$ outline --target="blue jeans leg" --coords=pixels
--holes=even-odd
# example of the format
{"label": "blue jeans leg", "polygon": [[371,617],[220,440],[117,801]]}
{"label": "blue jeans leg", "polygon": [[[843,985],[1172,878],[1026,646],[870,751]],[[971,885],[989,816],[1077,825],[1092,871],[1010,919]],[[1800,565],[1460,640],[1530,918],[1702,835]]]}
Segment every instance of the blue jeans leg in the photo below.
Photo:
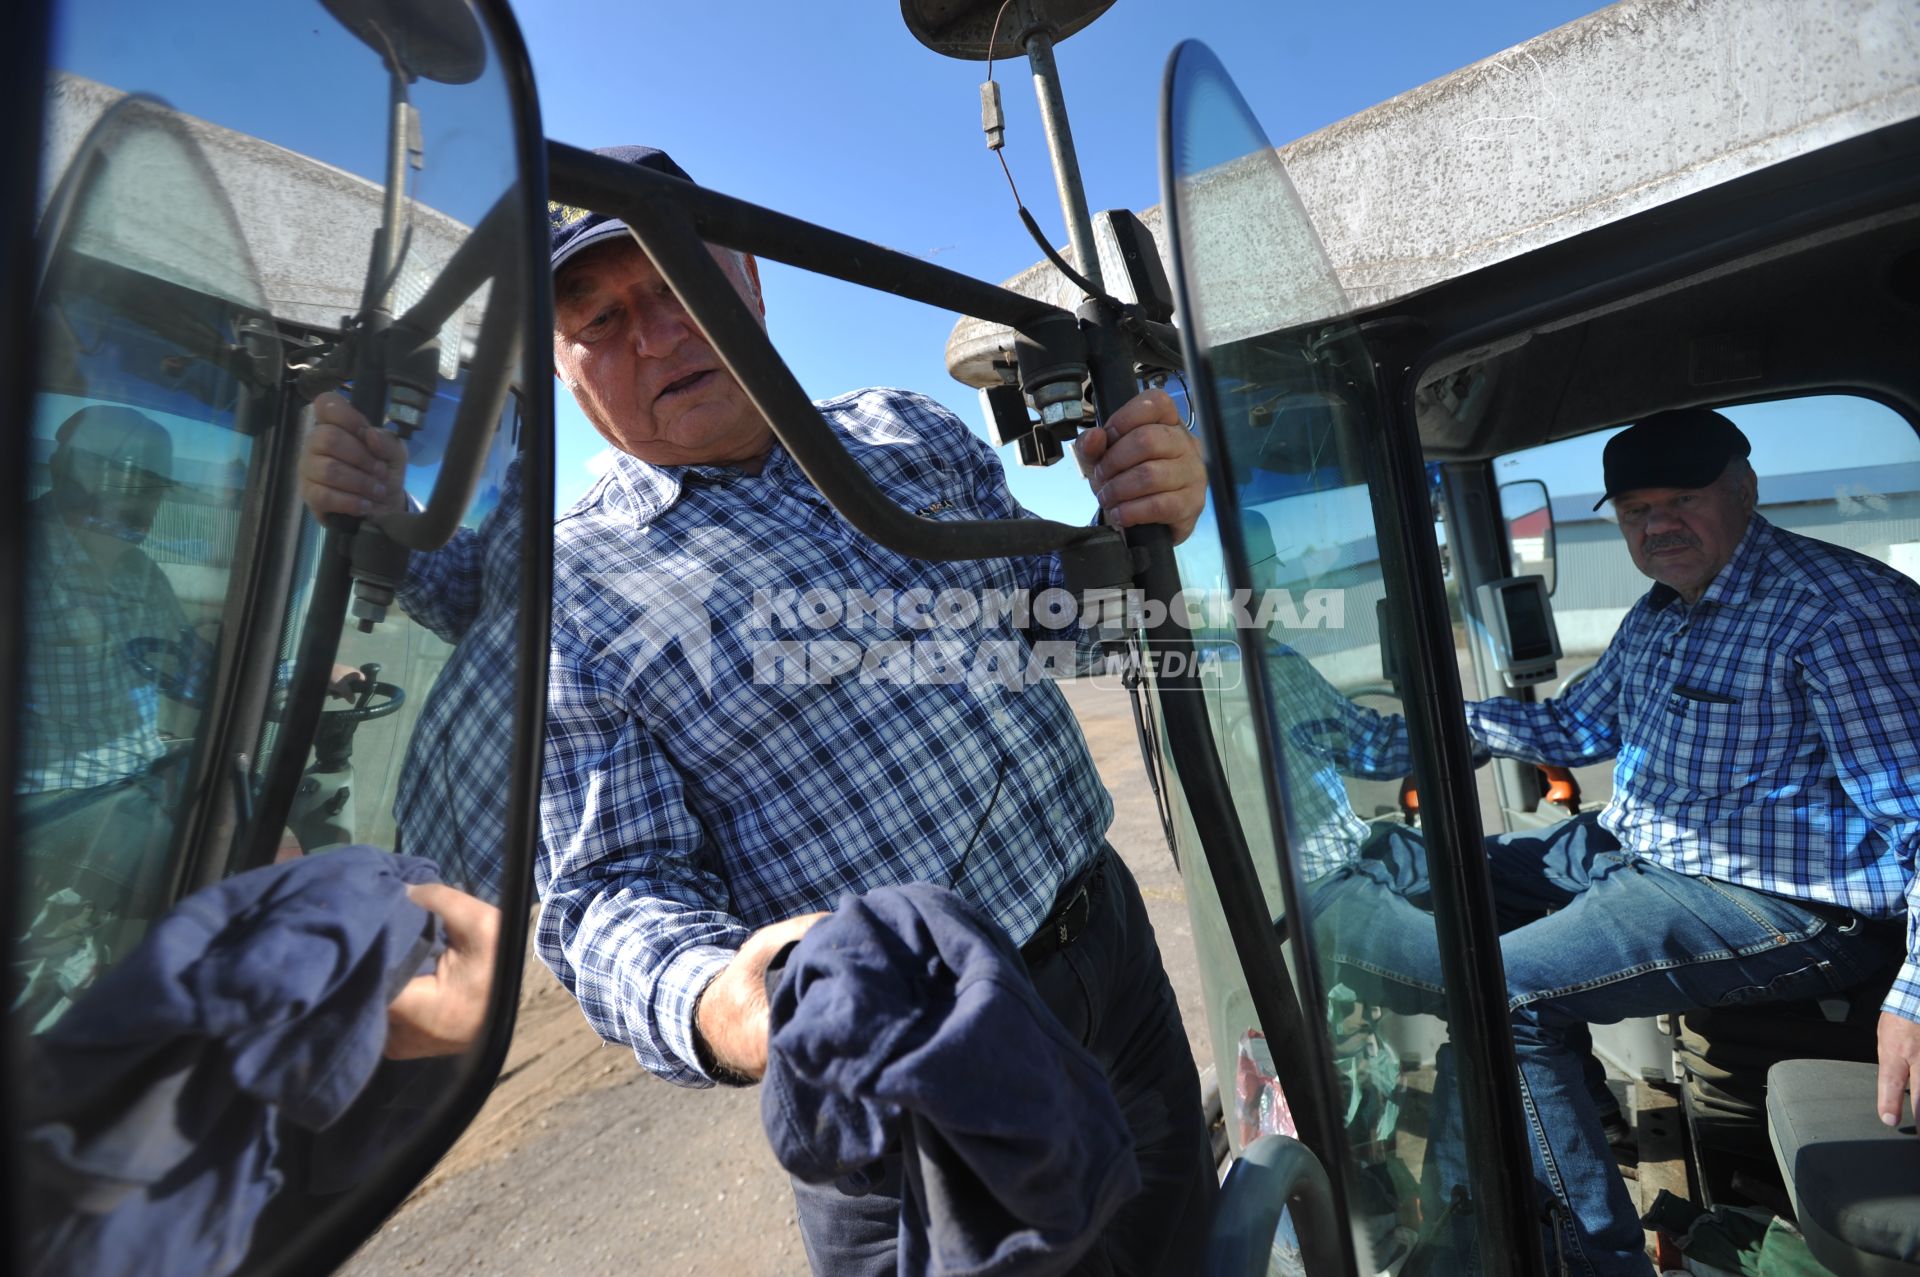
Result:
{"label": "blue jeans leg", "polygon": [[[1590,812],[1550,826],[1489,837],[1486,846],[1498,921],[1503,935],[1569,904],[1587,885],[1595,856],[1619,849],[1617,841],[1598,825],[1598,812]],[[1607,1085],[1604,1066],[1593,1056],[1590,1029],[1583,1023],[1570,1030],[1569,1043],[1581,1055],[1584,1084],[1601,1113],[1618,1113],[1618,1105]]]}
{"label": "blue jeans leg", "polygon": [[[1879,958],[1866,929],[1844,929],[1793,900],[1674,872],[1627,854],[1589,817],[1487,840],[1489,867],[1501,923],[1513,1029],[1543,1211],[1557,1221],[1545,1241],[1577,1274],[1647,1273],[1636,1212],[1605,1142],[1600,1115],[1611,1100],[1590,1051],[1589,1024],[1743,1002],[1801,998],[1851,986],[1868,977]],[[1319,956],[1364,998],[1397,1011],[1445,1013],[1432,920],[1424,916],[1425,852],[1418,839],[1398,830],[1308,889]],[[1436,1110],[1426,1187],[1443,1195],[1468,1181],[1453,1112]],[[1450,1052],[1442,1052],[1435,1096],[1451,1098]]]}
{"label": "blue jeans leg", "polygon": [[1863,929],[1845,930],[1796,901],[1662,868],[1641,857],[1609,851],[1560,859],[1576,867],[1567,884],[1580,888],[1562,909],[1502,937],[1514,1036],[1542,1203],[1556,1219],[1548,1244],[1575,1274],[1645,1274],[1650,1272],[1636,1210],[1609,1153],[1583,1069],[1585,1025],[1704,1007],[1813,996],[1854,984],[1872,969],[1872,941]]}
{"label": "blue jeans leg", "polygon": [[[1424,843],[1417,830],[1386,825],[1365,844],[1351,863],[1308,888],[1308,912],[1314,919],[1315,943],[1323,961],[1331,963],[1336,977],[1369,1002],[1403,1014],[1426,1013],[1446,1018]],[[1496,836],[1486,842],[1497,920],[1505,933],[1566,905],[1583,888],[1592,856],[1618,846],[1589,815],[1542,830]],[[1604,1112],[1615,1107],[1601,1065],[1591,1055],[1589,1038],[1582,1038],[1587,1085]]]}

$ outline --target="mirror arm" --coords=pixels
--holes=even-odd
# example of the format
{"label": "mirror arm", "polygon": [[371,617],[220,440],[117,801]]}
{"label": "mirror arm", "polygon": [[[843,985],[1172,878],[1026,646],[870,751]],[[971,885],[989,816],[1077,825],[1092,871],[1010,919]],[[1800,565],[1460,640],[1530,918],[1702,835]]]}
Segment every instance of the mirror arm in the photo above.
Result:
{"label": "mirror arm", "polygon": [[454,534],[477,489],[497,422],[504,408],[514,370],[519,367],[525,329],[520,270],[511,265],[494,278],[464,390],[455,413],[443,461],[425,508],[383,516],[373,521],[392,540],[413,551],[430,551],[445,545]]}
{"label": "mirror arm", "polygon": [[463,303],[513,255],[524,251],[519,242],[523,239],[521,202],[525,196],[516,182],[502,196],[458,246],[416,303],[397,322],[423,333],[437,332]]}
{"label": "mirror arm", "polygon": [[[850,455],[798,383],[707,248],[708,241],[749,251],[805,239],[846,248],[847,260],[776,247],[768,256],[856,282],[874,283],[875,271],[853,269],[848,262],[901,259],[916,268],[903,273],[934,281],[961,280],[969,302],[983,298],[1001,322],[1027,321],[1066,313],[1010,292],[702,189],[669,177],[550,142],[554,198],[611,213],[626,223],[777,437],[812,483],[848,523],[885,548],[919,559],[942,561],[1061,553],[1071,590],[1121,586],[1133,577],[1133,558],[1121,537],[1111,529],[1034,519],[940,521],[907,513],[879,488]],[[740,234],[739,218],[764,217],[777,224],[770,233]],[[701,207],[717,209],[702,229]]]}
{"label": "mirror arm", "polygon": [[317,559],[314,582],[295,651],[292,680],[286,691],[283,716],[270,759],[261,774],[247,844],[238,864],[222,867],[228,873],[273,863],[307,762],[309,744],[314,740],[336,657],[352,586],[349,556],[353,533],[330,528],[325,533]]}
{"label": "mirror arm", "polygon": [[[381,518],[374,523],[393,540],[411,549],[435,549],[449,538],[473,493],[521,351],[524,271],[511,268],[494,277],[466,387],[451,428],[447,452],[426,510]],[[329,526],[319,554],[315,583],[301,631],[276,750],[263,775],[244,867],[271,863],[307,761],[305,743],[314,740],[352,591],[351,550],[356,531]],[[433,332],[486,278],[474,268],[489,261],[486,251],[468,251],[481,236],[499,248],[510,219],[504,198],[448,262],[439,278],[403,321],[410,326],[431,320]],[[362,381],[384,386],[384,332],[391,324],[357,331],[347,346],[362,353],[356,360],[356,390]]]}
{"label": "mirror arm", "polygon": [[[350,331],[315,363],[299,369],[296,385],[299,396],[308,401],[351,380],[364,385],[370,402],[377,386],[384,400],[385,376],[381,364],[386,333],[397,330],[419,333],[436,333],[481,286],[494,278],[464,390],[451,428],[447,453],[426,506],[421,511],[406,511],[374,521],[392,540],[410,550],[436,550],[450,539],[478,484],[492,430],[501,413],[522,348],[520,272],[494,277],[501,261],[512,261],[520,218],[518,185],[508,189],[455,251],[419,300],[398,320],[388,321],[382,312],[364,327]],[[352,533],[360,521],[333,515],[326,524]],[[357,402],[355,406],[372,420],[384,415]]]}
{"label": "mirror arm", "polygon": [[1058,307],[906,254],[645,168],[630,165],[549,140],[549,192],[555,200],[621,216],[631,228],[642,229],[621,210],[646,204],[654,220],[673,212],[689,220],[699,240],[1015,328],[1044,317],[1066,313]]}
{"label": "mirror arm", "polygon": [[1152,320],[1139,313],[1139,307],[1133,305],[1121,319],[1120,326],[1135,342],[1137,359],[1145,367],[1171,372],[1184,371],[1184,360],[1181,354],[1181,339],[1179,329],[1170,324]]}

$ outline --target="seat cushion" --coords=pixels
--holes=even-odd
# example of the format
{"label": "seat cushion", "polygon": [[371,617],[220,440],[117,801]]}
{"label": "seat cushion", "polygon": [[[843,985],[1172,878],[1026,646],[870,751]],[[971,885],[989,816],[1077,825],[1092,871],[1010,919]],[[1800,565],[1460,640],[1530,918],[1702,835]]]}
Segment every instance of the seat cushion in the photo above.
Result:
{"label": "seat cushion", "polygon": [[1907,1277],[1920,1274],[1920,1139],[1915,1136],[1911,1106],[1899,1130],[1882,1125],[1875,1110],[1876,1066],[1871,1063],[1793,1059],[1774,1065],[1768,1075],[1767,1109],[1770,1137],[1811,1252],[1834,1273],[1867,1277]]}

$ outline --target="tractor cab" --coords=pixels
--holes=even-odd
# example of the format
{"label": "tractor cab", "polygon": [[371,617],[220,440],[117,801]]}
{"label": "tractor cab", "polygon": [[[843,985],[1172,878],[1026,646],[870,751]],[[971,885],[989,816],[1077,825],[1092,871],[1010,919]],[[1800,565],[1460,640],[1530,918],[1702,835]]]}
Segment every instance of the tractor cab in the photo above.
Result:
{"label": "tractor cab", "polygon": [[[691,184],[543,139],[525,51],[501,0],[331,0],[243,7],[202,0],[135,13],[94,0],[16,4],[1,52],[8,130],[0,498],[0,819],[7,824],[9,1271],[327,1272],[381,1222],[467,1125],[502,1069],[532,906],[553,541],[547,217],[588,208],[624,221],[799,466],[844,520],[883,547],[923,561],[1052,554],[1084,604],[1112,623],[1186,893],[1219,1101],[1224,1174],[1216,1230],[1194,1272],[1544,1274],[1563,1262],[1543,1249],[1484,835],[1550,825],[1606,806],[1608,764],[1557,772],[1483,757],[1466,728],[1467,700],[1560,695],[1591,666],[1644,586],[1595,496],[1608,434],[1663,408],[1720,407],[1751,435],[1765,517],[1913,573],[1920,565],[1920,40],[1901,2],[1621,4],[1276,151],[1234,86],[1239,58],[1177,47],[1164,86],[1159,209],[1087,211],[1053,56],[1107,2],[902,3],[908,29],[940,55],[1028,58],[1041,99],[1072,248],[1001,287]],[[1148,382],[1183,397],[1211,463],[1209,512],[1177,550],[1165,529],[939,519],[897,508],[849,457],[706,248],[733,248],[960,313],[948,368],[984,393],[990,436],[1025,463],[1046,464]],[[1852,1041],[1878,1005],[1867,981],[1804,1005],[1594,1027],[1595,1048],[1639,1147],[1638,1187],[1663,1267],[1671,1200],[1792,1215],[1810,1253],[1834,1273],[1916,1272],[1920,1144],[1878,1126]],[[388,1008],[448,952],[449,934],[408,894],[429,875],[498,912],[485,1025],[470,1046],[426,1059],[385,1059]],[[324,394],[337,394],[406,446],[405,501],[319,520],[302,502],[302,443]],[[1385,997],[1355,956],[1383,944],[1412,959],[1419,997]],[[1385,888],[1329,925],[1331,888],[1360,876]],[[243,71],[271,91],[207,93]]]}
{"label": "tractor cab", "polygon": [[[1211,53],[1182,48],[1168,68],[1160,230],[1177,292],[1191,402],[1214,468],[1213,534],[1178,551],[1187,589],[1269,602],[1234,614],[1238,668],[1206,670],[1208,717],[1259,888],[1257,917],[1244,917],[1195,818],[1216,796],[1186,785],[1176,749],[1165,754],[1230,1143],[1242,1158],[1276,1135],[1311,1138],[1303,1109],[1340,1135],[1327,1169],[1361,1271],[1523,1271],[1533,1264],[1528,1154],[1517,1144],[1498,933],[1511,923],[1486,876],[1482,835],[1541,829],[1607,806],[1614,762],[1561,770],[1484,757],[1465,732],[1465,700],[1558,696],[1590,670],[1649,581],[1636,570],[1599,479],[1604,442],[1630,423],[1671,407],[1721,408],[1750,437],[1762,518],[1914,574],[1920,413],[1910,354],[1920,315],[1909,281],[1920,245],[1912,128],[1865,79],[1825,86],[1820,106],[1787,83],[1786,48],[1856,47],[1857,28],[1801,9],[1792,41],[1737,43],[1748,61],[1727,73],[1774,104],[1773,163],[1738,162],[1749,140],[1713,106],[1732,83],[1705,86],[1692,132],[1634,148],[1631,174],[1581,165],[1595,138],[1570,88],[1496,155],[1445,150],[1448,190],[1365,180],[1365,172],[1406,173],[1460,111],[1491,119],[1500,80],[1464,74],[1275,152]],[[1776,1002],[1765,989],[1727,1006],[1591,1028],[1620,1112],[1618,1145],[1663,1268],[1700,1213],[1796,1226],[1814,1260],[1836,1272],[1913,1271],[1920,1146],[1873,1117],[1873,1024],[1908,947],[1903,917],[1870,921],[1838,909],[1832,925],[1875,929],[1881,957],[1870,973]],[[1511,51],[1581,82],[1653,86],[1671,71],[1649,31],[1633,56],[1603,13]],[[1249,996],[1251,931],[1270,915],[1303,1022],[1278,1029]],[[1763,736],[1728,697],[1707,750]],[[1419,971],[1426,997],[1379,991],[1373,961]],[[1911,31],[1863,44],[1913,75]],[[1382,719],[1343,702],[1396,713],[1412,757],[1395,757]],[[1659,15],[1673,57],[1698,38],[1675,12]],[[1277,1214],[1277,1178],[1263,1171],[1240,1185]],[[1536,175],[1521,201],[1495,199],[1493,188],[1522,170]],[[963,323],[949,352],[957,365],[983,334]],[[1357,908],[1341,877],[1370,880],[1371,898]],[[1425,860],[1392,852],[1415,838]]]}

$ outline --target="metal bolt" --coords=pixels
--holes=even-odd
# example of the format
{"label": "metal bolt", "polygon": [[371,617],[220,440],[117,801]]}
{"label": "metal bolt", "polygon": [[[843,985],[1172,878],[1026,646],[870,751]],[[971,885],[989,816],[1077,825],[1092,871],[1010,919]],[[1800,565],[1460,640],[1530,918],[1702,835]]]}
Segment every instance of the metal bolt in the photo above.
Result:
{"label": "metal bolt", "polygon": [[376,625],[386,619],[388,606],[395,600],[392,589],[364,580],[358,580],[355,584],[354,593],[350,608],[350,615],[357,619],[359,631],[370,634]]}
{"label": "metal bolt", "polygon": [[1075,398],[1047,403],[1040,408],[1040,415],[1043,423],[1049,426],[1081,421],[1084,416],[1084,402],[1076,396]]}

